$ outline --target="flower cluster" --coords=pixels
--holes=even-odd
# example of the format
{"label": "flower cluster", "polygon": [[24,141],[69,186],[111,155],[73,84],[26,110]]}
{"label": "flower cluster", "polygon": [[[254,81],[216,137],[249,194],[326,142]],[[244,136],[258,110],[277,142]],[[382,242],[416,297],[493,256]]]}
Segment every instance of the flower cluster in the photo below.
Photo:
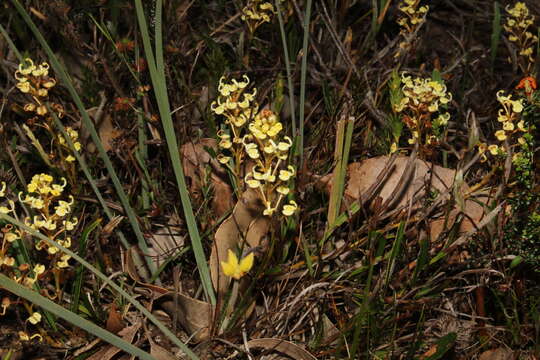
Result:
{"label": "flower cluster", "polygon": [[[217,133],[220,139],[219,146],[223,152],[218,155],[218,160],[223,164],[228,166],[236,180],[236,184],[240,194],[243,189],[241,184],[257,191],[264,205],[263,215],[272,216],[279,208],[284,216],[291,216],[297,209],[297,204],[293,200],[282,206],[282,200],[291,191],[287,184],[289,180],[295,176],[296,172],[293,166],[288,163],[288,154],[293,142],[290,137],[280,135],[284,127],[275,113],[268,109],[259,110],[259,106],[255,100],[256,88],[250,94],[245,90],[249,84],[249,78],[245,75],[242,81],[233,80],[228,84],[221,78],[218,90],[220,94],[217,100],[212,103],[211,108],[215,114],[222,115],[226,118],[225,122],[228,126],[228,131],[221,130]],[[249,161],[249,170],[246,168]]]}
{"label": "flower cluster", "polygon": [[[478,144],[479,151],[482,157],[482,161],[486,161],[488,152],[492,155],[505,155],[507,152],[506,146],[514,147],[518,145],[520,146],[526,144],[526,140],[522,135],[528,131],[524,121],[520,116],[524,108],[523,101],[520,99],[514,100],[511,95],[504,95],[504,91],[500,90],[497,94],[497,98],[501,106],[498,113],[497,121],[502,125],[502,129],[497,130],[494,134],[499,142],[506,142],[505,145],[490,144],[482,143]],[[513,158],[516,160],[519,156],[517,152]],[[513,144],[516,140],[518,144]]]}
{"label": "flower cluster", "polygon": [[[33,175],[31,182],[27,186],[27,193],[23,196],[22,191],[18,197],[21,202],[28,205],[37,214],[32,219],[28,217],[24,221],[26,225],[38,231],[67,248],[71,247],[71,238],[66,234],[74,229],[78,222],[77,218],[69,218],[74,200],[73,196],[69,195],[69,201],[60,200],[66,184],[65,178],[62,184],[54,183],[52,176],[45,174]],[[11,253],[11,246],[14,242],[29,236],[24,230],[9,224],[1,229],[2,237],[0,251],[0,270],[11,276],[14,281],[31,289],[49,272],[54,274],[57,287],[57,294],[60,290],[60,273],[69,266],[70,255],[60,253],[60,249],[40,239],[34,247],[43,254],[48,260],[45,264],[37,262],[34,266],[24,263],[19,265]],[[32,303],[24,303],[29,315],[27,321],[34,325],[38,324],[41,320],[41,314],[32,310]],[[5,201],[6,205],[0,206],[0,213],[16,217],[14,200]],[[4,315],[7,309],[12,303],[9,297],[3,297],[0,315]],[[29,336],[26,332],[19,332],[21,340],[29,340],[41,336],[37,335]],[[6,184],[2,183],[0,189],[0,200],[6,198]]]}
{"label": "flower cluster", "polygon": [[519,65],[522,69],[524,73],[528,74],[530,71],[534,62],[534,57],[533,57],[535,45],[538,41],[538,37],[529,30],[534,25],[534,16],[530,13],[528,8],[524,2],[518,2],[512,7],[507,6],[506,11],[508,15],[504,28],[508,34],[508,39],[515,44],[519,52]]}
{"label": "flower cluster", "polygon": [[399,43],[399,48],[394,57],[399,57],[410,50],[412,48],[415,37],[417,31],[425,21],[426,16],[429,9],[427,5],[420,6],[420,0],[402,0],[402,1],[398,8],[402,14],[397,22],[402,28],[400,32],[404,37],[404,41]]}
{"label": "flower cluster", "polygon": [[[35,65],[31,59],[26,58],[19,66],[14,75],[18,82],[16,86],[22,93],[29,95],[30,99],[22,108],[33,116],[27,120],[29,125],[35,125],[46,130],[49,134],[56,146],[57,151],[51,150],[49,154],[43,153],[43,147],[39,142],[38,138],[29,127],[23,126],[29,137],[44,159],[49,164],[49,160],[54,160],[59,168],[69,171],[73,177],[75,171],[73,163],[75,159],[71,150],[62,135],[57,135],[53,123],[53,117],[46,105],[46,103],[58,118],[63,118],[64,114],[64,108],[59,104],[50,101],[49,96],[49,92],[56,84],[56,80],[49,75],[49,64],[44,62],[39,65]],[[65,128],[74,144],[77,151],[80,149],[81,145],[78,141],[79,136],[76,130],[70,127]]]}
{"label": "flower cluster", "polygon": [[411,132],[411,137],[407,142],[412,145],[418,143],[423,147],[428,147],[437,145],[450,118],[450,114],[442,109],[452,100],[452,95],[447,90],[445,85],[429,78],[412,78],[403,73],[401,77],[401,81],[403,85],[401,91],[401,99],[394,104],[394,111],[403,114],[402,120]]}
{"label": "flower cluster", "polygon": [[[71,153],[71,151],[63,135],[59,134],[58,137],[58,143],[67,155],[64,157],[66,162],[75,162],[75,157]],[[77,131],[70,127],[66,127],[65,130],[74,146],[75,150],[80,151],[81,147],[81,143],[79,141],[79,135]]]}
{"label": "flower cluster", "polygon": [[[31,59],[27,58],[19,65],[15,73],[15,79],[19,82],[15,85],[22,93],[30,95],[32,101],[31,101],[24,105],[24,110],[27,112],[36,114],[38,116],[46,116],[48,112],[45,102],[48,100],[49,92],[56,84],[56,80],[52,77],[49,76],[49,64],[45,62],[39,65],[35,65]],[[58,104],[50,105],[57,113],[59,117],[62,117],[64,112],[62,106]]]}
{"label": "flower cluster", "polygon": [[[33,218],[28,217],[24,219],[24,224],[42,233],[50,239],[56,241],[62,246],[67,248],[71,247],[71,238],[67,234],[75,228],[78,222],[76,217],[71,218],[72,207],[74,200],[73,195],[68,196],[69,201],[62,200],[61,197],[66,185],[66,180],[62,178],[62,184],[53,183],[53,177],[47,174],[38,174],[33,176],[32,180],[27,186],[27,192],[25,196],[21,191],[18,196],[21,202],[30,206],[38,215],[33,216]],[[68,262],[71,257],[69,255],[60,253],[59,248],[43,240],[39,240],[35,246],[36,250],[45,251],[51,260],[52,267],[55,269],[62,269],[69,266]],[[4,234],[3,241],[10,243],[21,238],[26,234],[23,230],[9,226],[4,228]],[[8,206],[0,206],[0,213],[7,214],[14,213],[15,209],[13,200],[8,200]],[[15,279],[28,286],[33,285],[34,280],[29,283],[28,277]],[[5,196],[5,183],[1,191],[0,196]],[[8,258],[7,262],[14,264],[12,260]],[[2,263],[6,264],[5,257]]]}
{"label": "flower cluster", "polygon": [[257,28],[265,22],[270,22],[271,18],[275,11],[273,5],[269,2],[261,0],[248,0],[247,4],[242,10],[242,14],[241,18],[246,22],[251,33],[253,34]]}

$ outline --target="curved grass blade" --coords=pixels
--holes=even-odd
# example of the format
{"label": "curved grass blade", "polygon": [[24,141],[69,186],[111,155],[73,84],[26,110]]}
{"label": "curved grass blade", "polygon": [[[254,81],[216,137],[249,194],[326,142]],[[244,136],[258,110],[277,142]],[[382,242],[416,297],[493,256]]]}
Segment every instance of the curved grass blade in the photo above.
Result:
{"label": "curved grass blade", "polygon": [[148,353],[127,342],[121,338],[74,313],[66,309],[37,293],[17,283],[0,273],[0,287],[5,289],[12,293],[29,301],[45,310],[62,318],[74,325],[100,338],[108,343],[117,347],[140,359],[151,360],[155,359]]}
{"label": "curved grass blade", "polygon": [[293,78],[291,70],[290,60],[285,29],[284,24],[283,18],[280,7],[280,0],[275,0],[275,4],[279,23],[281,38],[283,46],[283,52],[286,70],[287,78],[287,84],[289,92],[289,98],[291,115],[292,133],[296,139],[297,133],[295,110],[294,95]]}
{"label": "curved grass blade", "polygon": [[303,28],[304,32],[303,43],[301,70],[300,97],[299,122],[299,137],[298,148],[300,159],[300,168],[303,164],[304,142],[304,128],[305,108],[306,86],[307,64],[307,55],[309,43],[309,32],[311,13],[312,4],[312,0],[307,0]]}
{"label": "curved grass blade", "polygon": [[[214,305],[216,301],[215,295],[211,280],[208,266],[202,243],[190,200],[186,182],[179,155],[179,149],[172,120],[167,92],[164,68],[161,35],[156,36],[156,53],[160,58],[156,61],[153,51],[143,8],[141,0],[135,0],[135,5],[138,21],[154,92],[158,106],[161,120],[165,134],[168,149],[180,196],[188,230],[203,288],[206,296],[210,303]],[[161,33],[161,18],[156,17],[161,14],[161,10],[156,11],[155,25],[155,29]],[[162,0],[156,0],[156,7],[160,8],[162,5]]]}

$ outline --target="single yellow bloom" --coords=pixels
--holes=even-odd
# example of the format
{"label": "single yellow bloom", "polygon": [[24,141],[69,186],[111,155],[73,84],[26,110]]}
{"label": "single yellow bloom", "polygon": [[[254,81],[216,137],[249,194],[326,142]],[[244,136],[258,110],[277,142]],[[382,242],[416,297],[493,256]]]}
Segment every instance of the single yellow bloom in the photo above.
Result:
{"label": "single yellow bloom", "polygon": [[42,317],[40,313],[36,312],[35,312],[26,320],[28,321],[32,324],[35,325],[40,322]]}
{"label": "single yellow bloom", "polygon": [[506,134],[504,130],[499,130],[495,132],[495,135],[499,141],[503,141],[507,138]]}
{"label": "single yellow bloom", "polygon": [[289,203],[289,204],[283,206],[283,210],[282,211],[283,215],[288,216],[290,216],[294,214],[298,208],[298,207],[297,203],[293,200],[292,199]]}
{"label": "single yellow bloom", "polygon": [[250,253],[239,261],[235,253],[230,249],[228,251],[228,258],[227,262],[222,261],[221,263],[224,274],[237,280],[244,276],[253,266],[254,260],[254,254]]}
{"label": "single yellow bloom", "polygon": [[490,145],[489,144],[488,149],[492,155],[497,155],[499,152],[499,147],[496,145]]}

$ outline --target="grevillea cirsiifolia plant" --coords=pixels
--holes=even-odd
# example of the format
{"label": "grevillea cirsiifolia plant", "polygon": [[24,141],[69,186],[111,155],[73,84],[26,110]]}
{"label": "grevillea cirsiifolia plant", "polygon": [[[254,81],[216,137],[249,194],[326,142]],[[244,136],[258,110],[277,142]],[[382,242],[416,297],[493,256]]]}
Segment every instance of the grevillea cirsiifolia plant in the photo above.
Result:
{"label": "grevillea cirsiifolia plant", "polygon": [[[23,110],[32,116],[26,122],[30,127],[23,125],[23,127],[38,150],[43,148],[36,137],[32,129],[34,127],[45,129],[51,139],[55,149],[46,154],[42,154],[46,162],[68,172],[70,180],[75,180],[75,158],[62,134],[57,131],[53,123],[53,116],[50,114],[46,104],[48,104],[50,108],[59,119],[64,118],[64,107],[61,105],[50,100],[49,94],[56,84],[56,80],[49,74],[49,66],[46,62],[36,65],[31,59],[26,58],[18,67],[15,73],[15,77],[17,81],[16,86],[21,93],[27,95],[27,102],[23,105]],[[68,125],[65,129],[78,152],[81,148],[78,132]]]}
{"label": "grevillea cirsiifolia plant", "polygon": [[[65,270],[70,267],[69,261],[71,256],[61,252],[59,248],[40,239],[36,239],[28,232],[15,226],[8,224],[1,229],[2,235],[0,254],[0,271],[10,277],[16,282],[31,289],[38,290],[37,286],[42,283],[40,292],[57,301],[62,299],[62,281]],[[34,175],[25,192],[19,192],[18,197],[19,201],[29,206],[35,216],[23,218],[25,225],[37,231],[66,248],[70,248],[72,244],[71,234],[78,223],[77,218],[71,216],[74,199],[72,195],[64,196],[66,181],[63,177],[60,183],[55,183],[51,175],[42,173]],[[33,325],[38,326],[42,318],[41,314],[33,309],[33,304],[21,299],[15,302],[8,296],[3,296],[0,315],[4,315],[11,304],[21,302],[30,316],[26,320]],[[21,263],[16,260],[16,253],[13,245],[18,239],[26,241],[30,238],[35,251],[31,251],[33,265],[26,263]],[[7,197],[6,184],[2,183],[0,187],[0,213],[18,218],[14,201]],[[42,338],[38,333],[31,336],[22,330],[19,335],[22,340],[28,340],[35,337]],[[53,294],[49,293],[46,285],[52,277],[55,290]]]}
{"label": "grevillea cirsiifolia plant", "polygon": [[414,47],[414,43],[417,38],[416,33],[425,21],[429,8],[429,6],[425,5],[420,6],[420,0],[402,0],[398,8],[400,10],[401,14],[397,22],[401,26],[400,35],[404,38],[399,44],[398,49],[394,56],[397,58],[409,52]]}
{"label": "grevillea cirsiifolia plant", "polygon": [[228,167],[234,178],[239,199],[246,188],[255,189],[264,205],[263,215],[270,216],[279,213],[285,216],[291,216],[299,208],[294,200],[285,201],[290,191],[289,182],[296,174],[295,167],[289,163],[289,151],[292,145],[291,137],[283,136],[283,125],[274,112],[268,109],[259,110],[259,106],[255,99],[257,89],[247,90],[250,80],[245,74],[241,80],[232,79],[229,84],[222,76],[218,85],[219,96],[211,105],[212,111],[217,115],[222,115],[225,119],[226,128],[218,131],[220,153],[218,157],[219,162]]}
{"label": "grevillea cirsiifolia plant", "polygon": [[518,64],[525,76],[530,74],[534,64],[534,55],[538,40],[538,36],[533,33],[530,29],[534,29],[534,23],[535,17],[530,12],[525,3],[521,2],[517,2],[513,7],[507,6],[506,11],[508,15],[506,22],[503,26],[508,35],[508,39],[514,44],[517,50]]}
{"label": "grevillea cirsiifolia plant", "polygon": [[273,4],[269,2],[261,0],[248,0],[245,7],[242,9],[242,13],[241,17],[247,25],[251,35],[253,34],[259,26],[266,22],[270,23],[272,17],[275,12]]}
{"label": "grevillea cirsiifolia plant", "polygon": [[430,154],[434,146],[438,145],[444,134],[444,131],[450,118],[450,114],[445,109],[452,98],[445,85],[430,78],[413,78],[404,72],[401,77],[401,82],[403,85],[401,89],[401,98],[393,104],[394,111],[400,114],[403,122],[410,131],[412,137],[407,140],[410,145],[419,144],[419,151],[421,158]]}

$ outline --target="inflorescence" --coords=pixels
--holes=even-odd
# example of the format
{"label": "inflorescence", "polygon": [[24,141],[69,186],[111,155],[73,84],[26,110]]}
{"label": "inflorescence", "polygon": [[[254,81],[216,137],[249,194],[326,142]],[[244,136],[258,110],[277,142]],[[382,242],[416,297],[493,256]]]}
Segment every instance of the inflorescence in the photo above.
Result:
{"label": "inflorescence", "polygon": [[290,193],[289,182],[296,174],[295,167],[289,164],[288,157],[292,142],[291,138],[287,136],[281,136],[283,126],[274,112],[268,109],[259,110],[259,106],[255,99],[256,89],[248,93],[249,78],[244,75],[242,81],[233,79],[230,83],[226,83],[224,78],[220,78],[218,99],[212,103],[211,108],[215,114],[224,116],[228,129],[219,131],[217,135],[220,139],[219,146],[222,151],[218,156],[218,160],[229,168],[234,176],[239,195],[244,191],[244,186],[257,191],[264,205],[263,215],[271,216],[280,209],[283,215],[288,216],[294,214],[298,207],[294,199],[283,205],[284,198]]}

